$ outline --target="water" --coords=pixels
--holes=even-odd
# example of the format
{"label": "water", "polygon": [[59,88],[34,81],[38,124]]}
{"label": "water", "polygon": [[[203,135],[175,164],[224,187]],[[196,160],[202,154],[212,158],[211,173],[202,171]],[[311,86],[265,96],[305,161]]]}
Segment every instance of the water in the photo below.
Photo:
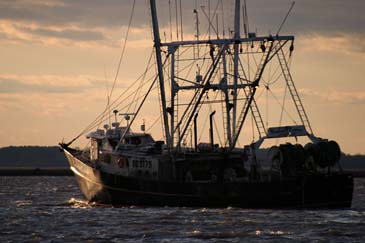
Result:
{"label": "water", "polygon": [[190,242],[317,242],[365,242],[365,178],[355,180],[355,189],[352,209],[334,210],[260,210],[231,208],[219,209],[191,208],[177,208],[131,207],[115,208],[101,205],[89,204],[83,200],[76,183],[74,177],[0,177],[0,242]]}

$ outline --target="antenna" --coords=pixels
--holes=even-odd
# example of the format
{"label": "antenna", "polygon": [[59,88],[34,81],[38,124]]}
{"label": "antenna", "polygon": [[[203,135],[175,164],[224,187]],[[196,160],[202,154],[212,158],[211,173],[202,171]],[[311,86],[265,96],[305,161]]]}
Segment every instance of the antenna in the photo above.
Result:
{"label": "antenna", "polygon": [[178,15],[178,11],[177,0],[175,0],[175,20],[176,28],[176,32],[177,42],[179,39],[179,24]]}
{"label": "antenna", "polygon": [[[196,32],[195,36],[197,41],[199,41],[199,34],[200,36],[199,27],[199,19],[197,6],[197,2],[196,1],[196,6],[194,7],[196,7],[193,11],[193,12],[195,15]],[[199,60],[199,46],[195,45],[193,45],[194,57],[195,59],[196,55]]]}
{"label": "antenna", "polygon": [[196,36],[195,34],[196,40],[199,40],[199,34],[200,36],[199,27],[199,23],[200,25],[199,20],[198,11],[196,7],[193,11],[194,15],[195,13],[195,18],[196,32]]}
{"label": "antenna", "polygon": [[134,116],[137,114],[133,113],[121,113],[118,115],[123,116],[124,116],[124,118],[127,122],[127,128],[129,125],[130,116]]}
{"label": "antenna", "polygon": [[183,40],[183,23],[182,8],[182,1],[180,0],[179,3],[180,7],[179,5],[180,9],[180,25],[181,37],[182,42]]}
{"label": "antenna", "polygon": [[248,37],[249,29],[248,17],[247,12],[247,7],[246,0],[244,0],[244,4],[242,6],[242,11],[243,19],[244,31],[246,39]]}
{"label": "antenna", "polygon": [[211,4],[210,0],[208,0],[208,17],[209,15],[208,19],[209,23],[208,31],[209,41],[211,37],[211,11],[210,2]]}
{"label": "antenna", "polygon": [[286,20],[290,13],[295,3],[295,1],[293,1],[287,13],[280,26],[276,34],[277,35],[279,35],[279,33],[281,30],[286,21]]}
{"label": "antenna", "polygon": [[107,106],[106,110],[107,108],[109,112],[108,113],[108,123],[110,127],[111,124],[111,118],[110,105],[110,101],[109,90],[107,80],[108,80],[107,77],[106,68],[104,64],[104,71],[105,81],[107,92]]}
{"label": "antenna", "polygon": [[171,10],[171,0],[169,0],[168,5],[169,3],[169,20],[170,34],[170,40],[172,43],[173,36],[172,38],[173,34],[172,29],[172,25]]}
{"label": "antenna", "polygon": [[113,110],[113,112],[115,116],[115,122],[117,122],[117,118],[118,110]]}
{"label": "antenna", "polygon": [[216,24],[217,34],[216,32],[217,35],[217,39],[219,39],[219,26],[218,13],[216,16]]}

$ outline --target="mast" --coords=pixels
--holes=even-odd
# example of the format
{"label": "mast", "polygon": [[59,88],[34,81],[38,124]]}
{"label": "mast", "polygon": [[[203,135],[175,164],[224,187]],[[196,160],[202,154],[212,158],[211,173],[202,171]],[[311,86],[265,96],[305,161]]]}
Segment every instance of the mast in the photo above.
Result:
{"label": "mast", "polygon": [[162,65],[161,50],[161,43],[158,24],[156,6],[155,0],[150,0],[151,13],[154,39],[154,43],[156,58],[157,65],[158,69],[159,85],[160,89],[161,101],[163,116],[164,128],[166,140],[167,147],[170,152],[171,146],[171,140],[168,121],[166,104],[166,100],[164,82],[164,78]]}
{"label": "mast", "polygon": [[234,41],[235,39],[234,48],[234,66],[233,95],[233,115],[232,120],[233,136],[236,136],[236,126],[237,106],[237,89],[238,73],[239,53],[239,48],[240,30],[240,0],[235,0],[235,11],[234,32]]}
{"label": "mast", "polygon": [[227,74],[226,55],[224,52],[222,55],[223,70],[224,76],[223,78],[224,82],[224,90],[223,88],[225,104],[226,121],[222,121],[226,123],[226,126],[225,126],[227,137],[226,137],[228,145],[231,146],[232,142],[231,125],[231,119],[230,115],[231,105],[229,101],[228,83]]}
{"label": "mast", "polygon": [[170,55],[171,59],[171,68],[170,72],[171,84],[171,96],[170,101],[171,107],[169,107],[170,118],[170,122],[171,140],[171,144],[172,148],[174,146],[175,128],[175,123],[174,125],[175,119],[175,97],[177,94],[176,87],[177,85],[175,79],[175,55],[176,47],[169,47],[168,50],[168,54]]}

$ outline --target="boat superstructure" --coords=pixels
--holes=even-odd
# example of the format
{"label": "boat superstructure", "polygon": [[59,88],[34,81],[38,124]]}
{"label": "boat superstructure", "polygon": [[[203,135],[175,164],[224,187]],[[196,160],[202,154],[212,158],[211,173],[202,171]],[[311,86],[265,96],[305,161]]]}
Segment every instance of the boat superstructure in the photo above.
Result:
{"label": "boat superstructure", "polygon": [[[150,0],[155,59],[157,72],[133,113],[123,113],[119,110],[114,110],[115,122],[87,134],[90,141],[90,148],[83,151],[70,148],[70,144],[61,144],[83,193],[88,200],[117,205],[201,206],[222,207],[232,206],[243,207],[347,207],[351,205],[353,186],[353,177],[343,172],[339,163],[341,151],[337,142],[315,136],[290,72],[290,58],[294,49],[294,36],[280,34],[261,36],[248,30],[246,4],[236,0],[234,6],[234,29],[229,33],[220,35],[218,30],[219,24],[212,24],[218,15],[207,16],[204,10],[193,9],[196,20],[196,32],[193,39],[187,40],[161,41],[155,0]],[[285,88],[285,100],[291,100],[292,108],[297,114],[298,122],[270,127],[265,122],[259,108],[258,90],[261,85],[270,91],[270,84],[276,83],[280,79]],[[154,87],[158,88],[163,134],[164,139],[156,141],[142,126],[142,132],[133,132],[132,126]],[[265,149],[260,147],[266,140],[307,137],[307,144],[289,143],[277,144]],[[244,129],[250,121],[257,137],[245,146],[238,145],[244,136]],[[207,17],[210,36],[202,38],[199,29],[199,16],[201,12]],[[264,75],[271,62],[277,66],[273,80],[268,80]],[[118,113],[126,118],[128,126],[122,126],[118,119]],[[209,142],[200,142],[202,133],[208,134]],[[240,34],[241,13],[243,14],[244,35]],[[281,116],[285,109],[282,105]]]}

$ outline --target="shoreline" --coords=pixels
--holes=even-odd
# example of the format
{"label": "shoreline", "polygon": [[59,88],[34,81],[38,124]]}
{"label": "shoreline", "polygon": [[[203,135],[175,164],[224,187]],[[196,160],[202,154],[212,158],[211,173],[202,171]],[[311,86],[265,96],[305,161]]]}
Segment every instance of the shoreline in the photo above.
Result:
{"label": "shoreline", "polygon": [[59,168],[59,167],[38,168],[26,167],[0,167],[0,176],[73,176],[73,174],[70,168],[66,167]]}

